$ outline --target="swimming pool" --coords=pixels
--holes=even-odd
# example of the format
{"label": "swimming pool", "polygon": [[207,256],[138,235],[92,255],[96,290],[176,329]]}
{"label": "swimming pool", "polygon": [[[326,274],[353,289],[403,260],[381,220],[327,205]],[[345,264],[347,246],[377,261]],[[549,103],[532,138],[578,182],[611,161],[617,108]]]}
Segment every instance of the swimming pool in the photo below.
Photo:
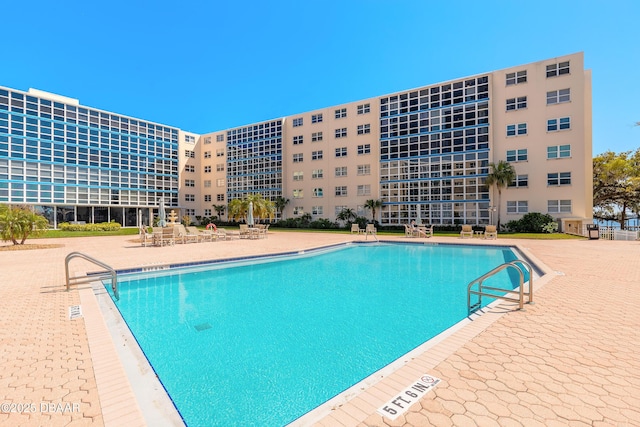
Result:
{"label": "swimming pool", "polygon": [[[509,248],[436,245],[363,244],[346,246],[321,253],[266,260],[166,271],[120,278],[118,308],[151,364],[188,425],[285,425],[393,361],[467,316],[466,285],[495,266],[517,258]],[[512,279],[505,271],[492,280]]]}

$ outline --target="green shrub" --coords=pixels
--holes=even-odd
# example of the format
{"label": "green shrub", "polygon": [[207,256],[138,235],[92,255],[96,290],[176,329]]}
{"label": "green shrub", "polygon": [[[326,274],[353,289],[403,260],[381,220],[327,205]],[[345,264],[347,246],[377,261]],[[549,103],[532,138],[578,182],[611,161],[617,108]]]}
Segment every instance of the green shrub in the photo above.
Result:
{"label": "green shrub", "polygon": [[525,215],[519,220],[515,220],[511,221],[506,224],[507,229],[514,232],[531,233],[538,233],[551,232],[546,230],[553,229],[551,223],[555,224],[555,228],[557,231],[557,224],[553,218],[549,215],[536,212],[532,212]]}
{"label": "green shrub", "polygon": [[120,223],[112,222],[107,222],[92,224],[71,224],[66,222],[58,224],[58,228],[64,231],[118,231],[121,227]]}

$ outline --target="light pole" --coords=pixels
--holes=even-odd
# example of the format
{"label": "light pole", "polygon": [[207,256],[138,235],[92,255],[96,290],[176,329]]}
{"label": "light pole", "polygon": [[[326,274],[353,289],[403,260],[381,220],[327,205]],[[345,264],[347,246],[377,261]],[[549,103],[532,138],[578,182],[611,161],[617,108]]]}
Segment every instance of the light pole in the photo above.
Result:
{"label": "light pole", "polygon": [[494,206],[489,206],[490,220],[490,225],[493,225],[493,214],[496,210],[496,207]]}

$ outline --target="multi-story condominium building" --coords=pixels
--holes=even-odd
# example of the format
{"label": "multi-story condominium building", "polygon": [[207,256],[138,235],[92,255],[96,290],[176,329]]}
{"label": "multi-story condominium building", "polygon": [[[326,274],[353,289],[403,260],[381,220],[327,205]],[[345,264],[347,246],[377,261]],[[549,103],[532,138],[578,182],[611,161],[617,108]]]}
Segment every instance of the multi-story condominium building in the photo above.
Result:
{"label": "multi-story condominium building", "polygon": [[497,193],[485,184],[490,164],[505,160],[515,167],[517,178],[502,193],[500,210],[502,223],[532,212],[550,213],[567,232],[592,219],[591,75],[584,68],[583,53],[579,53],[486,73],[202,135],[184,132],[176,128],[81,106],[77,100],[34,90],[24,92],[0,87],[0,203],[27,204],[46,214],[53,226],[67,220],[93,222],[114,220],[128,226],[149,222],[160,197],[181,216],[215,216],[214,205],[225,205],[231,200],[256,192],[273,201],[278,195],[290,200],[283,216],[293,217],[308,213],[314,218],[334,219],[345,207],[364,217],[372,214],[363,207],[368,199],[379,199],[384,203],[376,218],[382,225],[404,224],[412,220],[433,224],[487,224],[496,221]]}

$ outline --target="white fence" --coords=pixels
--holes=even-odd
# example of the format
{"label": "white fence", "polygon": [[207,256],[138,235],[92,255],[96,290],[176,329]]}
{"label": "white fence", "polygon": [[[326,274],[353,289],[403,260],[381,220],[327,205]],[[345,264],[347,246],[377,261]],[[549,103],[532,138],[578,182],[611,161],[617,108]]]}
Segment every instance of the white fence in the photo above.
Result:
{"label": "white fence", "polygon": [[[640,240],[640,231],[628,230],[621,230],[617,228],[604,226],[599,226],[599,238],[605,240],[628,240],[626,241]],[[589,232],[586,225],[584,225],[582,230],[583,234],[582,235],[589,238]]]}

